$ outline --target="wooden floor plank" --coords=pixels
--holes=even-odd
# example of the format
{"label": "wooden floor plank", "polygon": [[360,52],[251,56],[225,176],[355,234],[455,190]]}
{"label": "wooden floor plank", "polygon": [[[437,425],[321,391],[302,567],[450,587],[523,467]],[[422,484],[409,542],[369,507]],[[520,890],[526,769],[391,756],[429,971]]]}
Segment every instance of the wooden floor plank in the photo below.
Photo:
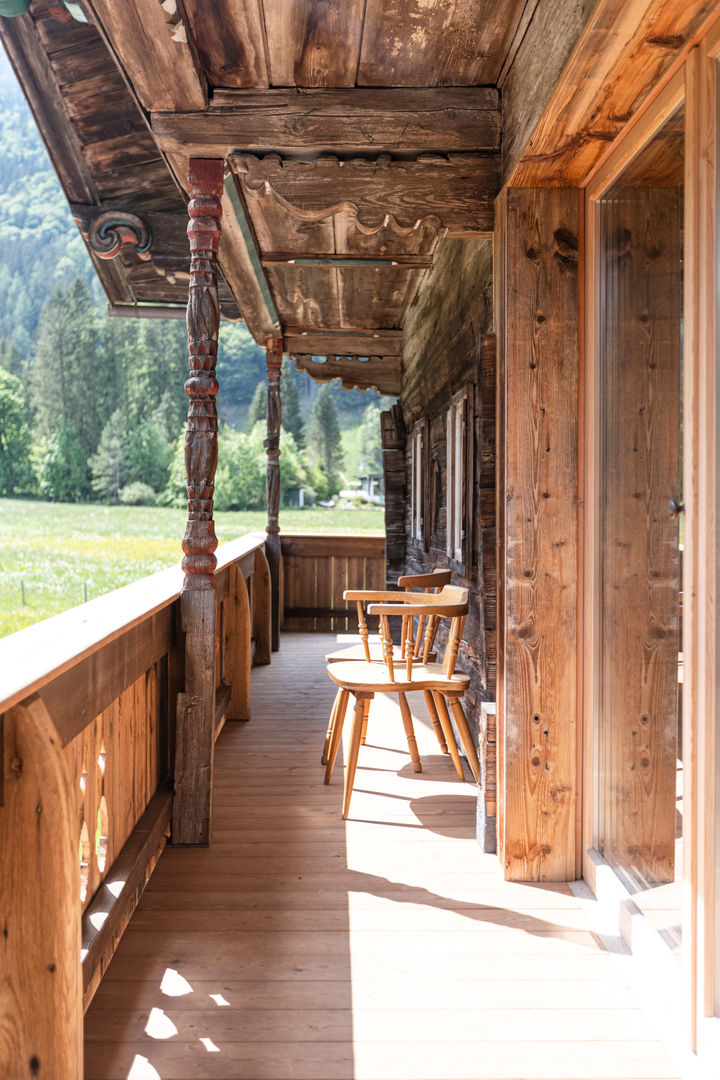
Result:
{"label": "wooden floor plank", "polygon": [[86,1016],[86,1080],[181,1080],[186,1077],[267,1080],[518,1080],[668,1080],[679,1075],[640,1012],[614,961],[588,929],[580,905],[566,885],[506,883],[496,857],[482,854],[475,840],[475,788],[457,779],[448,756],[440,754],[421,695],[410,699],[424,772],[412,772],[396,701],[379,694],[373,703],[367,745],[362,748],[349,821],[341,821],[342,764],[339,760],[331,786],[324,785],[320,753],[334,690],[321,659],[335,644],[331,635],[285,635],[270,667],[253,670],[252,721],[226,725],[217,743],[213,846],[209,849],[166,849]]}

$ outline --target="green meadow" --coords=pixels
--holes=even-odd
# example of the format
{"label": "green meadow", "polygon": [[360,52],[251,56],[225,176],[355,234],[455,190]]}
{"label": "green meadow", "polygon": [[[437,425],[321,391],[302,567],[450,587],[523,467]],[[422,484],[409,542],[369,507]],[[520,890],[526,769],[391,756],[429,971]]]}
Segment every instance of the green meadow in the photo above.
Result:
{"label": "green meadow", "polygon": [[[0,499],[0,637],[78,604],[172,565],[182,557],[180,545],[186,518],[184,510],[171,508],[108,506],[85,504],[61,504],[28,500]],[[303,533],[382,534],[384,530],[383,509],[333,509],[282,510],[280,520],[282,531]],[[266,520],[264,511],[236,511],[216,514],[216,533],[221,544],[249,532],[264,529]]]}

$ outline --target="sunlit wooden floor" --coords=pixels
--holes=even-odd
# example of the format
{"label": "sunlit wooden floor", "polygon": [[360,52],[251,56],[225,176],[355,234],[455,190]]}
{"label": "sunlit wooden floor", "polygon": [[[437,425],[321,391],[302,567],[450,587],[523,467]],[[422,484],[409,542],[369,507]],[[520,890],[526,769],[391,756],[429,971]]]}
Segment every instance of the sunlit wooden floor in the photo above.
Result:
{"label": "sunlit wooden floor", "polygon": [[86,1017],[86,1078],[252,1078],[256,1080],[477,1080],[511,1078],[534,1080],[669,1078],[678,1075],[625,986],[615,961],[588,931],[578,902],[565,885],[533,886],[504,883],[496,857],[482,854],[474,841],[475,788],[456,779],[450,760],[441,755],[420,698],[411,699],[424,771],[412,773],[395,701],[378,697],[371,712],[367,746],[362,749],[350,822],[340,821],[342,768],[325,788],[319,758],[333,692],[322,658],[336,640],[329,635],[285,635],[270,667],[253,670],[253,719],[226,727],[217,743],[214,842],[210,850],[166,849]]}

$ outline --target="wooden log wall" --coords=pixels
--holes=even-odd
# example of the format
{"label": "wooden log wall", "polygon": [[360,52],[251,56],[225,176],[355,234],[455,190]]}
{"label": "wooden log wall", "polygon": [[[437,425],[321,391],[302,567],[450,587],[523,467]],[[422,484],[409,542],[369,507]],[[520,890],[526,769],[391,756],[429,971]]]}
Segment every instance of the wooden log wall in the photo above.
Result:
{"label": "wooden log wall", "polygon": [[406,479],[405,442],[407,436],[400,406],[396,405],[381,414],[381,438],[385,495],[385,535],[386,585],[390,588],[396,587],[398,578],[405,572],[406,536],[405,531],[408,494]]}
{"label": "wooden log wall", "polygon": [[[408,505],[405,522],[407,572],[426,572],[436,567],[453,566],[453,583],[470,589],[470,607],[460,651],[459,667],[471,675],[471,684],[465,699],[469,724],[477,741],[480,702],[494,698],[496,669],[495,494],[495,349],[491,332],[492,248],[490,241],[447,239],[441,241],[432,271],[428,272],[408,315],[404,335],[402,407],[405,427],[410,435],[419,419],[427,423],[428,439],[425,485],[425,543],[413,539]],[[468,555],[464,566],[450,561],[446,552],[447,464],[447,412],[454,394],[469,387],[469,413],[475,419],[468,431],[468,483],[472,490],[471,513],[466,523]],[[406,488],[411,491],[409,439],[406,450]]]}
{"label": "wooden log wall", "polygon": [[281,534],[284,582],[283,631],[345,632],[358,630],[355,607],[342,599],[345,589],[383,589],[385,585],[385,541],[383,537],[365,536],[317,535],[310,536]]}
{"label": "wooden log wall", "polygon": [[498,415],[500,458],[498,473],[499,579],[503,584],[499,615],[500,638],[498,711],[499,847],[507,878],[514,880],[573,880],[579,871],[578,710],[577,658],[578,510],[578,191],[565,189],[505,191],[496,205],[496,324],[498,332]]}

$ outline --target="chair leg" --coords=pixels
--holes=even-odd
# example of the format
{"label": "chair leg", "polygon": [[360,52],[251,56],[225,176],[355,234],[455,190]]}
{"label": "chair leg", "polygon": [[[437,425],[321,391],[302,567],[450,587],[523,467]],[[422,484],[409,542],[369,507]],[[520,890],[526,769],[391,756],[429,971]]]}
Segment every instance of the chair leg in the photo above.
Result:
{"label": "chair leg", "polygon": [[341,738],[343,728],[346,716],[349,697],[349,691],[345,689],[341,689],[339,699],[336,699],[337,707],[330,743],[328,750],[324,783],[329,785],[332,774]]}
{"label": "chair leg", "polygon": [[442,728],[431,690],[424,690],[424,696],[426,704],[438,742],[443,753],[445,754],[449,753],[445,735]]}
{"label": "chair leg", "polygon": [[365,711],[361,736],[361,745],[365,745],[366,743],[368,725],[369,709],[369,701],[368,704],[368,708],[365,709]]}
{"label": "chair leg", "polygon": [[459,779],[464,780],[464,774],[453,731],[445,699],[441,692],[437,691],[433,691],[433,695],[437,709],[440,722],[444,732],[448,748]]}
{"label": "chair leg", "polygon": [[335,724],[337,720],[337,712],[342,693],[342,689],[338,688],[331,711],[322,754],[321,759],[321,764],[327,765],[328,759],[328,754],[332,738],[333,730]]}
{"label": "chair leg", "polygon": [[367,695],[357,696],[354,709],[345,775],[342,818],[346,819],[348,817],[357,765],[363,726],[371,698]]}
{"label": "chair leg", "polygon": [[450,705],[456,725],[460,733],[461,737],[475,781],[479,783],[479,762],[477,754],[467,722],[461,701],[456,696],[450,699]]}
{"label": "chair leg", "polygon": [[398,695],[403,725],[405,730],[409,750],[414,772],[421,773],[422,769],[414,731],[411,712],[404,693],[400,692]]}

